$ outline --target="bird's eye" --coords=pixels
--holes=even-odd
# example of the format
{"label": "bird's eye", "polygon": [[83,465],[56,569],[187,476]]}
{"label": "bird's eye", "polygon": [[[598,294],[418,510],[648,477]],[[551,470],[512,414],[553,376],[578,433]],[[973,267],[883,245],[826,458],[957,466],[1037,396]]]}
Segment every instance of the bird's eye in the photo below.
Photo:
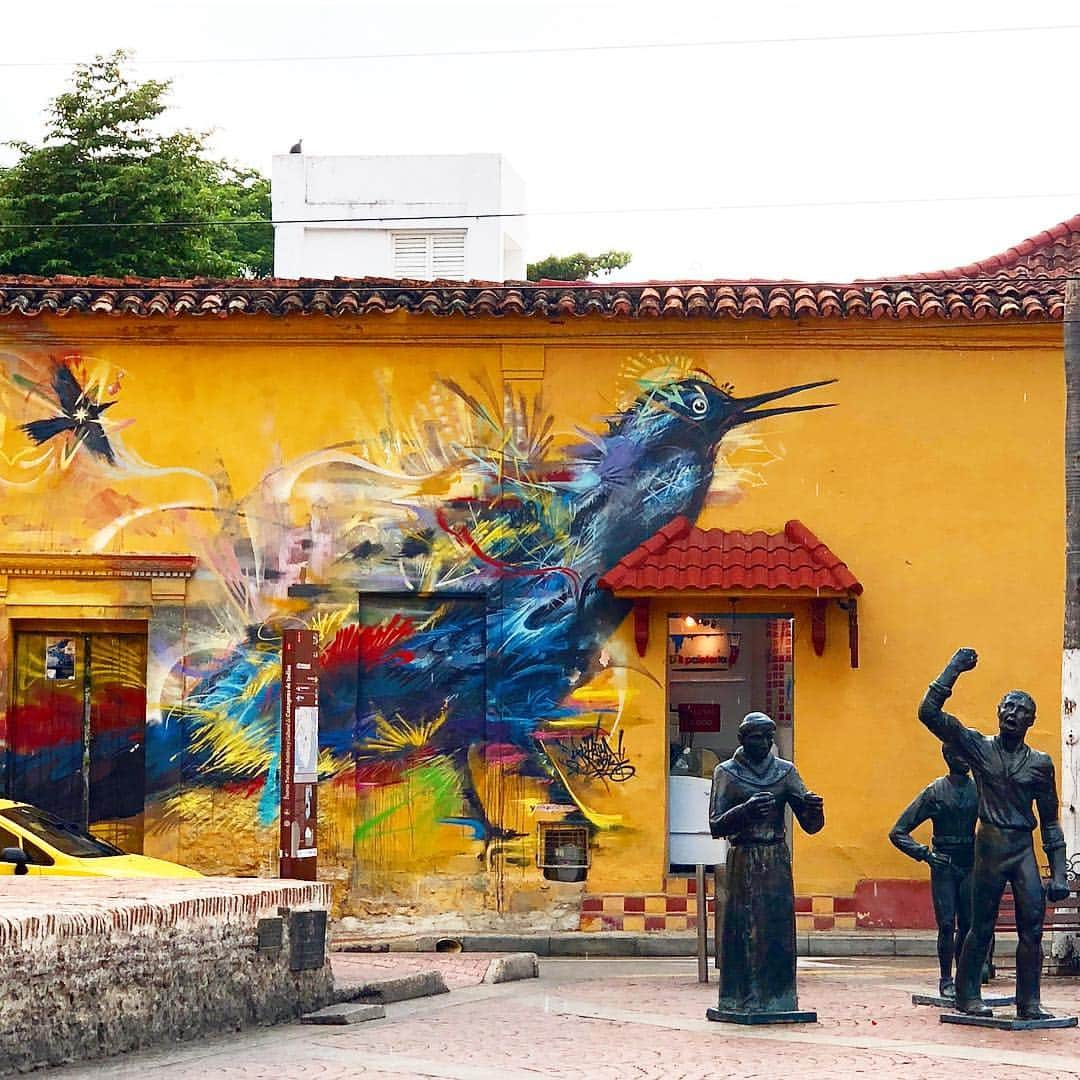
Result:
{"label": "bird's eye", "polygon": [[699,395],[692,400],[690,404],[690,410],[693,416],[699,418],[704,417],[707,412],[709,407],[707,399],[703,395]]}

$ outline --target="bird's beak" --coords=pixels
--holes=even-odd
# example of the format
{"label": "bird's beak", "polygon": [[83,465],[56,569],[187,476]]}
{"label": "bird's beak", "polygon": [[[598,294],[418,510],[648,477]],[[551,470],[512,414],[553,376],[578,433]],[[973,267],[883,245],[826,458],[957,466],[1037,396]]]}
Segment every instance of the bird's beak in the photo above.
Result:
{"label": "bird's beak", "polygon": [[734,399],[737,407],[735,425],[746,423],[767,417],[802,411],[809,411],[831,407],[835,407],[835,403],[789,406],[784,406],[754,411],[760,405],[819,387],[832,384],[838,380],[828,379],[799,385],[744,398]]}

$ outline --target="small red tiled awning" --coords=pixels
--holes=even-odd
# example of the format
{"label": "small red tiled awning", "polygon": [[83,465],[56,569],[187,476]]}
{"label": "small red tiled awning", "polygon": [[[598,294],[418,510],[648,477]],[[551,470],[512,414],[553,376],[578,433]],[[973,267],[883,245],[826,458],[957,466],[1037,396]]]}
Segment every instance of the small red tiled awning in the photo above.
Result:
{"label": "small red tiled awning", "polygon": [[799,520],[788,521],[781,533],[698,528],[681,515],[623,558],[600,579],[600,586],[617,593],[697,590],[728,591],[790,590],[824,595],[859,596],[863,587],[845,564]]}
{"label": "small red tiled awning", "polygon": [[857,598],[864,588],[847,566],[799,520],[789,520],[781,533],[698,528],[682,515],[657,532],[603,575],[599,582],[601,588],[638,597],[634,602],[634,635],[639,655],[644,656],[648,647],[650,595],[692,591],[748,594],[784,591],[809,603],[813,651],[822,656],[826,641],[826,610],[834,599],[847,613],[851,667],[859,667]]}

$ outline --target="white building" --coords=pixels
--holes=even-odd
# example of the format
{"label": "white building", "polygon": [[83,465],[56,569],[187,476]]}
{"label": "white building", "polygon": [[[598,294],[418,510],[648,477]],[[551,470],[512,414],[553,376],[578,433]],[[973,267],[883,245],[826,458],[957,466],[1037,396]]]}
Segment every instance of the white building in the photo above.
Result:
{"label": "white building", "polygon": [[428,156],[311,156],[290,153],[272,158],[272,211],[275,224],[274,276],[288,278],[375,277],[501,281],[525,279],[524,218],[483,216],[524,210],[524,184],[500,154]]}

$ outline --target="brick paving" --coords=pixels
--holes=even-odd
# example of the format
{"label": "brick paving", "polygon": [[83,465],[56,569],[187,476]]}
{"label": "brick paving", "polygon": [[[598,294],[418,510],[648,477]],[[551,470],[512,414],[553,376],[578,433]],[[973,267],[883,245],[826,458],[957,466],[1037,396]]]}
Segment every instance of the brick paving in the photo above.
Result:
{"label": "brick paving", "polygon": [[[868,1076],[929,1080],[957,1070],[989,1080],[1059,1080],[1080,1077],[1080,1034],[1077,1029],[1015,1033],[941,1025],[936,1009],[911,1006],[910,994],[932,988],[935,975],[927,960],[812,960],[800,968],[800,1003],[819,1012],[821,1023],[789,1028],[752,1029],[707,1023],[702,1016],[716,995],[716,984],[698,985],[693,961],[542,961],[541,979],[494,986],[477,984],[488,958],[474,955],[345,954],[334,961],[366,976],[373,967],[388,975],[438,966],[454,989],[452,994],[389,1006],[386,1019],[352,1027],[318,1029],[289,1025],[63,1071],[57,1077],[140,1077],[151,1071],[164,1078],[379,1078],[437,1077],[458,1080],[565,1078],[685,1080],[708,1077],[767,1078],[789,1075],[801,1080]],[[1047,980],[1044,1001],[1063,1012],[1080,1010],[1080,980]]]}
{"label": "brick paving", "polygon": [[447,986],[452,990],[482,984],[491,961],[499,954],[486,953],[446,954],[424,953],[334,953],[331,957],[336,986],[367,982],[380,978],[403,976],[423,971],[437,970],[442,973]]}

